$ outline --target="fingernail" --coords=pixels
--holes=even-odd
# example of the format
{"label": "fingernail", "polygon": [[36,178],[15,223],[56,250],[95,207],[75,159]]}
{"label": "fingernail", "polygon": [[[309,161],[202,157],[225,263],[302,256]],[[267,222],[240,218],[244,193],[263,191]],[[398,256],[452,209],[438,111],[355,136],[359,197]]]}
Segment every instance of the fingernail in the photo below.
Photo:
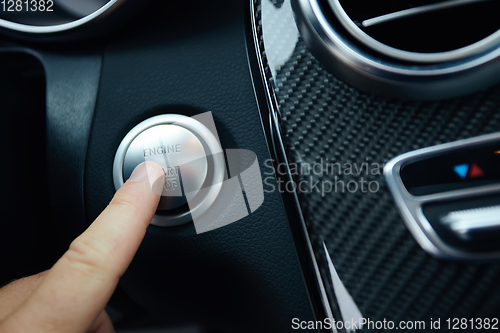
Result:
{"label": "fingernail", "polygon": [[136,181],[147,179],[149,174],[153,174],[154,170],[155,170],[154,167],[149,164],[150,163],[143,162],[136,167],[132,173],[129,179],[129,180]]}

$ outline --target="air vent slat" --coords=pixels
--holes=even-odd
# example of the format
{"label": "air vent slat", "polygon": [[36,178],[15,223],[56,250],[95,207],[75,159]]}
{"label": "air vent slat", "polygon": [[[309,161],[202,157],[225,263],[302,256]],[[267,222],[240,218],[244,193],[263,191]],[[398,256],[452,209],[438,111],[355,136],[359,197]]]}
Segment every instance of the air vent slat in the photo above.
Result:
{"label": "air vent slat", "polygon": [[454,7],[473,4],[478,2],[487,1],[492,1],[490,0],[454,0],[450,1],[446,1],[434,3],[402,10],[390,13],[365,20],[361,24],[364,28],[372,26],[399,19],[403,19],[412,16],[426,13],[431,12],[443,10]]}

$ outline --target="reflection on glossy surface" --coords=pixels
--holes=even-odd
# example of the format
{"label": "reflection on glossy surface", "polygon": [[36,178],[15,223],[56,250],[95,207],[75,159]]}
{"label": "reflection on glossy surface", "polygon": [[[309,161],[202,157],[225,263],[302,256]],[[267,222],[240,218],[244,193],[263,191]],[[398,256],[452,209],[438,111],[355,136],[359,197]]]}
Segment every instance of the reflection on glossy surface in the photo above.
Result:
{"label": "reflection on glossy surface", "polygon": [[[268,66],[269,72],[266,73],[272,77],[266,77],[266,81],[272,91],[279,90],[283,74],[284,66],[290,62],[300,40],[299,33],[296,25],[290,0],[285,0],[278,6],[268,0],[262,0],[261,5],[261,10],[262,40],[264,45],[265,55],[267,62],[263,64],[264,67]],[[327,288],[334,291],[336,300],[325,300],[331,304],[337,303],[344,321],[351,320],[358,322],[363,316],[358,307],[339,277],[329,255],[326,245],[322,242],[327,260],[327,266],[323,273],[328,272],[331,276],[327,277],[323,276],[323,283],[328,284],[330,278],[333,284],[328,286]],[[332,316],[331,310],[327,309],[328,316]]]}
{"label": "reflection on glossy surface", "polygon": [[277,70],[289,60],[295,48],[299,35],[292,12],[290,1],[287,0],[278,8],[269,1],[262,1],[262,27],[264,44],[269,68],[275,78]]}

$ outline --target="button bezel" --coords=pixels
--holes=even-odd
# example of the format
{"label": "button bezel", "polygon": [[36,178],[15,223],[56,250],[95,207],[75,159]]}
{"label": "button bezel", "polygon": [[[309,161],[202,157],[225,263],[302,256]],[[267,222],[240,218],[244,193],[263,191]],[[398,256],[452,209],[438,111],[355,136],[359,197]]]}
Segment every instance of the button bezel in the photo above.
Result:
{"label": "button bezel", "polygon": [[207,179],[210,183],[203,186],[209,190],[203,191],[205,195],[201,198],[195,197],[196,201],[194,209],[170,215],[166,214],[155,214],[151,222],[152,225],[160,226],[164,227],[181,225],[192,221],[191,216],[191,212],[201,215],[210,208],[215,201],[221,189],[225,174],[225,162],[223,152],[218,139],[215,134],[199,121],[187,116],[176,114],[166,114],[150,118],[136,125],[124,138],[119,146],[115,155],[113,166],[113,180],[116,191],[124,184],[123,173],[123,167],[124,159],[129,147],[136,137],[148,129],[160,125],[174,125],[185,128],[194,134],[202,144],[205,150],[208,164]]}
{"label": "button bezel", "polygon": [[445,152],[453,152],[483,144],[496,142],[500,140],[500,133],[495,133],[472,138],[466,139],[421,149],[403,154],[389,161],[384,168],[384,174],[389,188],[394,198],[397,207],[408,229],[423,249],[434,256],[439,258],[457,260],[477,260],[482,261],[500,258],[500,251],[475,253],[451,246],[442,240],[423,213],[423,205],[435,202],[443,202],[455,199],[463,199],[496,193],[500,193],[500,184],[495,184],[418,196],[410,194],[404,185],[399,172],[404,166],[417,161],[439,155]]}

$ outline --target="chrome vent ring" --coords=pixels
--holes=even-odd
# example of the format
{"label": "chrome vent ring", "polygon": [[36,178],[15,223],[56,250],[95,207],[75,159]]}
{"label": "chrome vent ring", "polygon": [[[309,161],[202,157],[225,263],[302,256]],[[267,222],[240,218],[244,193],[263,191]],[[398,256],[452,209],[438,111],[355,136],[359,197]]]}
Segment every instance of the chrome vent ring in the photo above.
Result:
{"label": "chrome vent ring", "polygon": [[433,0],[379,1],[357,0],[291,0],[298,28],[307,46],[324,67],[344,81],[361,90],[386,96],[406,99],[429,100],[449,98],[475,92],[500,82],[500,23],[495,16],[499,12],[500,0],[455,0],[439,1]]}

